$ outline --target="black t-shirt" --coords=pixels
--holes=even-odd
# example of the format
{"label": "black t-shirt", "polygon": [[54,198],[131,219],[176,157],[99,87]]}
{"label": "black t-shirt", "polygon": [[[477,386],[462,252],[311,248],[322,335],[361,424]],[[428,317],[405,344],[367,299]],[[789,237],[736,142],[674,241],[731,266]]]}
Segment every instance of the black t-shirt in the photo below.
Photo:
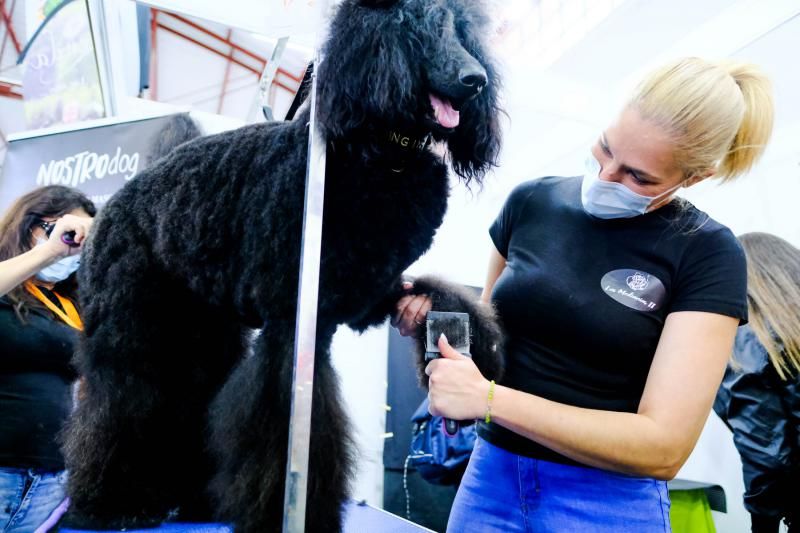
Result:
{"label": "black t-shirt", "polygon": [[[581,203],[581,178],[549,177],[523,183],[513,191],[489,232],[497,249],[508,261],[491,295],[507,332],[506,369],[503,385],[561,403],[587,408],[623,412],[636,412],[667,314],[679,311],[705,311],[747,320],[745,255],[733,233],[684,200],[676,200],[658,210],[634,218],[602,220],[585,213]],[[479,433],[483,438],[514,453],[564,463],[575,462],[497,425],[480,423]]]}
{"label": "black t-shirt", "polygon": [[34,310],[29,313],[23,326],[8,300],[0,297],[0,466],[23,468],[38,468],[56,471],[65,467],[55,438],[71,409],[71,384],[77,376],[70,365],[76,334],[75,330],[46,313]]}

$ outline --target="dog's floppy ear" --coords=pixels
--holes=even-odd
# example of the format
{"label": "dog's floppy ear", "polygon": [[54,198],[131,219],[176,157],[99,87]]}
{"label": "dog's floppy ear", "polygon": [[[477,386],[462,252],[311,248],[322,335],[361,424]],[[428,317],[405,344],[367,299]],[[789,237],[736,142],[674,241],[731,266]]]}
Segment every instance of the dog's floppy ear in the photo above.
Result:
{"label": "dog's floppy ear", "polygon": [[473,179],[480,185],[484,176],[491,168],[496,167],[501,145],[501,136],[500,115],[504,113],[500,108],[499,90],[501,82],[499,74],[490,55],[488,46],[485,40],[489,23],[488,17],[475,17],[473,24],[465,26],[461,40],[468,53],[480,63],[486,71],[488,82],[480,94],[465,104],[461,111],[461,122],[454,132],[449,136],[447,141],[452,168],[467,186]]}
{"label": "dog's floppy ear", "polygon": [[400,0],[360,0],[359,4],[365,7],[376,8],[387,8],[391,7],[396,4]]}

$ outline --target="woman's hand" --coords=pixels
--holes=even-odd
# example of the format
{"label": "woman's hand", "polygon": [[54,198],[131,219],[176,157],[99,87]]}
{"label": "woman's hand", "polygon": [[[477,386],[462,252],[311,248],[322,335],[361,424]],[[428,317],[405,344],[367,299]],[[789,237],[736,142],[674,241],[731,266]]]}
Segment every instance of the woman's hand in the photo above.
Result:
{"label": "woman's hand", "polygon": [[[432,302],[430,297],[424,294],[420,295],[407,294],[397,301],[397,312],[391,321],[391,325],[396,328],[402,336],[414,336],[419,326],[424,325],[427,313],[432,309]],[[413,288],[413,283],[409,282],[403,282],[403,289],[407,291]]]}
{"label": "woman's hand", "polygon": [[[92,218],[67,214],[57,220],[49,237],[42,244],[36,245],[24,253],[0,262],[0,296],[3,296],[44,268],[56,262],[65,257],[78,254],[82,251],[83,245],[92,225]],[[64,232],[75,231],[75,240],[80,246],[71,247],[60,240]],[[45,239],[44,229],[37,226],[35,235],[40,239]]]}
{"label": "woman's hand", "polygon": [[[76,255],[81,253],[85,241],[90,231],[93,221],[92,217],[83,217],[70,214],[66,214],[57,220],[53,229],[45,244],[42,245],[52,256],[56,260],[72,255]],[[66,244],[61,240],[61,236],[66,233],[75,231],[74,240],[80,246],[73,247]]]}
{"label": "woman's hand", "polygon": [[429,378],[429,412],[435,416],[442,416],[455,420],[468,420],[482,417],[485,413],[489,387],[489,381],[485,379],[473,361],[451,347],[443,334],[438,341],[438,345],[442,358],[431,361],[427,366],[425,371]]}

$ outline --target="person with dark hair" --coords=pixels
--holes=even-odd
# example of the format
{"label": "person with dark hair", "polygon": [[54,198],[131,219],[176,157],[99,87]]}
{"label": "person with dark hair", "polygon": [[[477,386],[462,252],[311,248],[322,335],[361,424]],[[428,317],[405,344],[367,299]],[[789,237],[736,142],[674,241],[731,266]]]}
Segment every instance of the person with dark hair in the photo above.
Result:
{"label": "person with dark hair", "polygon": [[77,331],[83,328],[76,304],[76,286],[74,272],[78,269],[82,249],[96,211],[94,204],[80,192],[64,186],[47,186],[35,190],[19,198],[0,220],[0,429],[0,530],[6,532],[30,533],[43,523],[64,499],[65,470],[56,436],[72,407],[72,385],[78,376],[70,365]]}
{"label": "person with dark hair", "polygon": [[733,432],[734,443],[742,459],[745,490],[744,505],[751,515],[752,531],[756,533],[778,533],[780,521],[785,520],[791,533],[800,531],[797,514],[800,507],[796,484],[800,478],[800,250],[781,238],[765,233],[748,233],[739,237],[747,258],[749,325],[741,328],[736,337],[733,354],[714,404],[714,410]]}

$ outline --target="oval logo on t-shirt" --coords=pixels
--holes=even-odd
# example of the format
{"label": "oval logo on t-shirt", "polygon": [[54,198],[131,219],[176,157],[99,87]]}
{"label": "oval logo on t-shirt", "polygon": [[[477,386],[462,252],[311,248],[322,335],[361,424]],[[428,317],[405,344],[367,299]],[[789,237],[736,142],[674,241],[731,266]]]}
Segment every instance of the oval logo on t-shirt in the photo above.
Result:
{"label": "oval logo on t-shirt", "polygon": [[656,311],[663,305],[666,295],[666,290],[662,282],[657,277],[642,270],[626,269],[620,269],[606,273],[601,280],[601,287],[608,296],[620,303],[632,309],[643,311]]}

